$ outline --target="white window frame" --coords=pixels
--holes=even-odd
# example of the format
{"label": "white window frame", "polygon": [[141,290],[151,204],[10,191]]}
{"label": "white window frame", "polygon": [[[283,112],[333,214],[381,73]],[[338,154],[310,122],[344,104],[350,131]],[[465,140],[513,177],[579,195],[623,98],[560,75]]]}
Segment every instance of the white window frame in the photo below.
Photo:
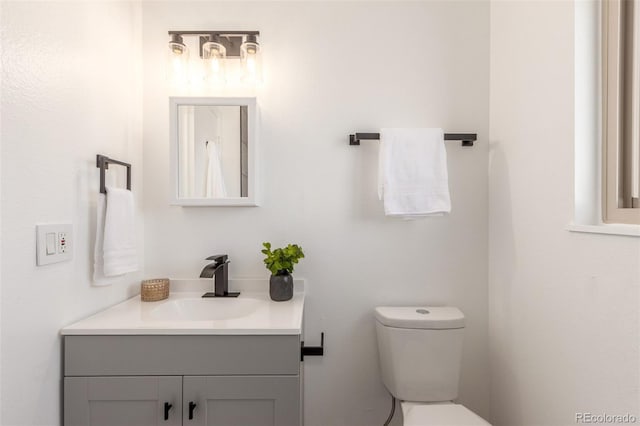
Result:
{"label": "white window frame", "polygon": [[640,0],[602,0],[602,29],[601,33],[602,47],[601,59],[602,69],[602,208],[603,223],[640,224],[640,205],[638,201],[638,193],[640,185],[640,23]]}

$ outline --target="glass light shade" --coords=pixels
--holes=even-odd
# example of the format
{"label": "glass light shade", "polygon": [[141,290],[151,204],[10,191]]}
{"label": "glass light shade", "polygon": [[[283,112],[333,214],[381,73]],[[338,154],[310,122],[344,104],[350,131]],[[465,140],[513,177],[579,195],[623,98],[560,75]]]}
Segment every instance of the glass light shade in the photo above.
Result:
{"label": "glass light shade", "polygon": [[262,68],[260,46],[255,40],[255,36],[253,37],[247,37],[247,40],[241,45],[240,54],[242,73],[242,79],[245,84],[254,84],[262,82]]}
{"label": "glass light shade", "polygon": [[169,64],[170,76],[174,83],[179,84],[183,84],[187,82],[189,73],[188,67],[189,65],[189,51],[186,45],[182,41],[180,36],[180,40],[172,39],[169,43],[168,60]]}
{"label": "glass light shade", "polygon": [[226,82],[226,72],[225,68],[226,58],[226,49],[222,44],[215,41],[204,42],[202,49],[202,58],[204,62],[205,70],[205,77],[208,82],[212,84],[216,84],[218,83],[222,84]]}

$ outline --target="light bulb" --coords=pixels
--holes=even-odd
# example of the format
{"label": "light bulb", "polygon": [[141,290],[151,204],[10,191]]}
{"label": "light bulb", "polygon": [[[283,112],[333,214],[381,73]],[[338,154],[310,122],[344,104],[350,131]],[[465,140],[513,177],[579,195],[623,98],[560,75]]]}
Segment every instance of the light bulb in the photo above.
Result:
{"label": "light bulb", "polygon": [[222,66],[219,58],[212,58],[210,61],[210,71],[213,73],[217,73],[221,71]]}
{"label": "light bulb", "polygon": [[202,57],[205,64],[206,73],[205,78],[209,84],[222,84],[226,82],[225,64],[226,60],[226,48],[220,41],[218,35],[213,35],[209,37],[209,41],[205,42],[202,47]]}

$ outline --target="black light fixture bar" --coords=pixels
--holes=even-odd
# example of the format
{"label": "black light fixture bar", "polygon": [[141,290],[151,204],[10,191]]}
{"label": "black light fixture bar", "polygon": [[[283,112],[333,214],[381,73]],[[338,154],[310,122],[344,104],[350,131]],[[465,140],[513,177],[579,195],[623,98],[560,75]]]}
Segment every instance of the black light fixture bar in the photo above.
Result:
{"label": "black light fixture bar", "polygon": [[[477,133],[444,133],[444,141],[461,141],[463,146],[473,146],[475,141],[477,140]],[[357,133],[349,135],[349,145],[360,145],[361,140],[380,140],[380,133]]]}
{"label": "black light fixture bar", "polygon": [[212,34],[223,36],[227,35],[231,36],[244,35],[260,35],[260,31],[239,31],[213,30],[186,30],[184,31],[168,31],[168,35],[184,35],[203,36],[214,35]]}

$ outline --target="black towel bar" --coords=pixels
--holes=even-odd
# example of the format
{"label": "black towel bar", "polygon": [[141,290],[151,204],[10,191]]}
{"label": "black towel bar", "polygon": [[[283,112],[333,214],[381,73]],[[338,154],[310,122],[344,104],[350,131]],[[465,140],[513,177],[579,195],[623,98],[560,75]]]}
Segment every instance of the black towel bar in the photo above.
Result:
{"label": "black towel bar", "polygon": [[96,157],[96,165],[100,170],[100,193],[106,193],[105,180],[105,170],[108,169],[109,164],[115,164],[123,166],[127,168],[127,189],[131,191],[131,164],[112,159],[106,156],[98,154]]}
{"label": "black towel bar", "polygon": [[303,341],[301,341],[301,356],[300,360],[303,361],[305,356],[324,356],[324,332],[321,333],[321,346],[305,346]]}
{"label": "black towel bar", "polygon": [[[473,146],[475,141],[477,140],[477,133],[444,133],[444,141],[461,141],[463,146]],[[357,133],[349,135],[349,145],[360,145],[361,140],[380,140],[380,133]]]}

